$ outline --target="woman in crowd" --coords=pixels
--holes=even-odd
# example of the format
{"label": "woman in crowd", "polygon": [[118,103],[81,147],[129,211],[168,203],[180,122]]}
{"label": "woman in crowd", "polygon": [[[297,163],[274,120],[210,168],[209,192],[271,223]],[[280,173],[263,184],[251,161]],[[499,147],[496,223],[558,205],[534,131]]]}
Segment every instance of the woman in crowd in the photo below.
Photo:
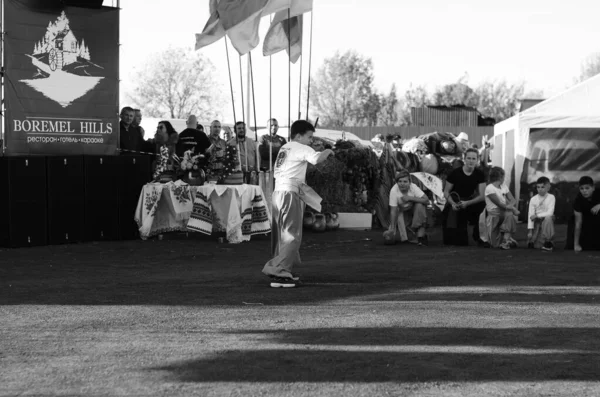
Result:
{"label": "woman in crowd", "polygon": [[[174,162],[173,157],[175,153],[178,140],[178,134],[169,121],[160,121],[158,124],[156,134],[155,132],[154,140],[156,147],[157,158],[153,168],[155,169],[154,177],[157,178],[161,176],[159,174],[173,170]],[[166,162],[163,160],[166,156]]]}
{"label": "woman in crowd", "polygon": [[489,183],[485,189],[486,217],[486,230],[487,238],[491,246],[495,248],[499,247],[506,250],[516,247],[516,242],[512,237],[516,231],[516,222],[514,214],[518,216],[519,212],[515,207],[516,201],[504,182],[505,178],[505,171],[499,167],[494,167],[490,170],[489,179]]}

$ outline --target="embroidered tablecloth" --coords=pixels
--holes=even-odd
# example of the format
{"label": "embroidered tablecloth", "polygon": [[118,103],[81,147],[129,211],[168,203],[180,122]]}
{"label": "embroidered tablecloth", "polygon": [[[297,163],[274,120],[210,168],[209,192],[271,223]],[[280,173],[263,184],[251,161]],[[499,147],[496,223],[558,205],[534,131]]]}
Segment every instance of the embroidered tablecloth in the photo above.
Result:
{"label": "embroidered tablecloth", "polygon": [[163,184],[157,183],[146,184],[142,189],[138,202],[135,217],[142,239],[167,232],[180,231],[194,231],[210,234],[214,232],[225,232],[229,243],[239,243],[243,241],[249,241],[252,235],[270,233],[270,214],[261,187],[253,185],[216,185],[190,186],[180,181]]}

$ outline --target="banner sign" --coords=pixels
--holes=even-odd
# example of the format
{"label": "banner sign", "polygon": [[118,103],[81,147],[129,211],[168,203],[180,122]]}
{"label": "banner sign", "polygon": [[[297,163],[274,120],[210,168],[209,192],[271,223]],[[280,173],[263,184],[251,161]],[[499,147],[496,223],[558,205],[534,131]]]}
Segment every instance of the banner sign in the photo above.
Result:
{"label": "banner sign", "polygon": [[80,154],[111,155],[116,154],[119,130],[118,108],[119,60],[119,20],[117,8],[90,9],[74,7],[58,7],[44,8],[30,7],[27,0],[5,0],[5,98],[6,116],[5,121],[6,155],[75,155]]}

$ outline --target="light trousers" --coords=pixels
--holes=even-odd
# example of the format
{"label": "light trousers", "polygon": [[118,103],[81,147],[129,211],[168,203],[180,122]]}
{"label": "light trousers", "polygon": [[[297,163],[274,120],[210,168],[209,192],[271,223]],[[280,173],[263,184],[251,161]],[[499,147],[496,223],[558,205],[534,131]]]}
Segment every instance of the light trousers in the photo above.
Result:
{"label": "light trousers", "polygon": [[265,275],[288,278],[293,276],[292,269],[296,266],[301,264],[299,251],[302,239],[303,215],[305,207],[305,203],[300,199],[298,193],[287,191],[274,191],[272,197],[272,209],[273,225],[272,229],[273,237],[273,246],[272,259],[267,262],[262,271]]}
{"label": "light trousers", "polygon": [[502,242],[502,235],[505,233],[515,234],[516,230],[516,222],[515,217],[512,212],[497,210],[488,211],[486,219],[486,228],[488,241],[492,247],[497,248]]}
{"label": "light trousers", "polygon": [[549,216],[542,219],[535,219],[534,224],[531,242],[533,242],[535,248],[541,248],[543,244],[547,241],[552,242],[554,238],[555,231],[554,224],[554,216]]}

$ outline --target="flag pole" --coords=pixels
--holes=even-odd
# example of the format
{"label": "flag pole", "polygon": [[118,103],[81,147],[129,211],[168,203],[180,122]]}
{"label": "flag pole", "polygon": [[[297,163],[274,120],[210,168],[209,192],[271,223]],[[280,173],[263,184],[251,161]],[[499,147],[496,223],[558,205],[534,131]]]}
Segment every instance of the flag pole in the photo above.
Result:
{"label": "flag pole", "polygon": [[310,94],[311,72],[312,51],[313,21],[313,16],[314,12],[315,11],[311,10],[311,27],[310,32],[309,53],[309,59],[308,64],[309,62],[308,71],[308,75],[307,96],[306,117],[307,121],[309,117],[309,110]]}
{"label": "flag pole", "polygon": [[[272,120],[272,57],[273,56],[269,55],[269,117],[268,132],[267,130],[269,141],[269,175],[270,197],[270,203],[271,225],[271,237],[270,241],[271,245],[271,253],[273,257],[275,253],[274,249],[276,244],[275,239],[275,224],[273,214],[273,207],[272,203],[274,188],[273,163],[272,153],[273,137],[271,137],[270,128]],[[273,17],[271,14],[270,18],[270,22],[272,23]]]}
{"label": "flag pole", "polygon": [[252,95],[253,110],[254,118],[255,136],[255,140],[258,144],[257,125],[256,112],[255,93],[254,89],[253,70],[251,55],[251,51],[248,55],[249,55],[249,74],[251,83]]}
{"label": "flag pole", "polygon": [[299,94],[298,105],[298,119],[301,119],[301,101],[302,93],[301,95],[302,80],[303,60],[302,52],[300,55],[300,63],[299,82],[299,91],[298,96]]}
{"label": "flag pole", "polygon": [[247,87],[246,96],[247,102],[246,109],[247,109],[246,113],[248,117],[248,127],[251,123],[251,105],[250,101],[251,91],[250,93],[251,85],[251,51],[250,51],[247,56]]}
{"label": "flag pole", "polygon": [[[254,88],[253,71],[252,65],[251,52],[249,52],[248,57],[248,62],[249,66],[248,70],[249,80],[251,84],[252,96],[252,102],[253,106],[252,106],[254,118],[254,125],[256,148],[256,168],[257,176],[259,176],[260,168],[260,153],[258,149],[258,136],[257,131],[256,108]],[[248,109],[249,120],[250,118],[250,110]],[[247,100],[250,101],[250,99]]]}
{"label": "flag pole", "polygon": [[291,38],[290,33],[291,35],[290,29],[291,25],[290,20],[290,10],[292,9],[288,8],[288,24],[287,28],[288,50],[288,141],[291,141]]}
{"label": "flag pole", "polygon": [[223,38],[225,39],[225,43],[227,59],[228,68],[229,76],[230,87],[232,102],[233,112],[234,124],[234,126],[237,121],[236,122],[236,117],[235,106],[233,88],[232,83],[232,79],[230,63],[228,48],[227,39],[227,35]]}
{"label": "flag pole", "polygon": [[239,56],[239,61],[240,75],[241,91],[242,111],[242,120],[245,124],[244,104],[244,96],[243,83],[242,68],[242,64],[241,59],[242,55],[240,53]]}

